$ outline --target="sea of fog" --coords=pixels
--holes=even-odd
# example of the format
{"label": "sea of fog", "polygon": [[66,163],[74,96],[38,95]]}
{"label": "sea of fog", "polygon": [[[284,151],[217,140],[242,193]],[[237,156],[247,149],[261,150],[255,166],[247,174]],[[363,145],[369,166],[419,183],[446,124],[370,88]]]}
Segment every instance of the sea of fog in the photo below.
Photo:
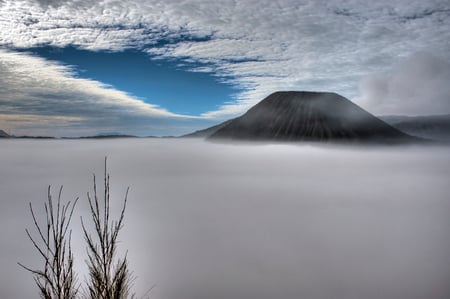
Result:
{"label": "sea of fog", "polygon": [[286,144],[218,144],[197,140],[163,139],[117,139],[110,140],[0,140],[0,254],[0,298],[38,298],[38,293],[30,274],[18,266],[17,261],[39,269],[43,263],[25,235],[25,228],[33,228],[27,204],[32,202],[38,216],[42,216],[49,184],[55,193],[63,185],[63,200],[80,199],[72,222],[76,269],[80,272],[78,279],[82,285],[86,279],[86,251],[80,228],[80,217],[88,217],[86,193],[92,190],[92,175],[96,174],[101,188],[104,157],[108,155],[113,211],[117,215],[128,185],[130,190],[124,228],[119,236],[120,256],[126,251],[135,277],[134,289],[139,297],[154,286],[148,297],[152,299],[322,299],[450,299],[450,149],[443,147],[393,147],[355,148]]}

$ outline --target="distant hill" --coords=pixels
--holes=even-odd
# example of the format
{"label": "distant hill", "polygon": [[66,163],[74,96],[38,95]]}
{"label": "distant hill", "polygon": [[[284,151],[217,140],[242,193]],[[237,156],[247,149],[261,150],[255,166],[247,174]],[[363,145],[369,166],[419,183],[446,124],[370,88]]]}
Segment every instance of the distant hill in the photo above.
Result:
{"label": "distant hill", "polygon": [[446,115],[415,116],[380,116],[379,118],[396,128],[408,134],[419,137],[441,141],[445,141],[450,142],[450,115],[448,114]]}
{"label": "distant hill", "polygon": [[89,136],[85,136],[74,138],[77,139],[110,139],[127,138],[138,138],[138,137],[133,135],[119,134],[100,134],[98,135]]}
{"label": "distant hill", "polygon": [[2,130],[0,130],[0,138],[7,138],[11,136]]}
{"label": "distant hill", "polygon": [[19,139],[42,139],[40,140],[47,139],[56,139],[55,137],[51,136],[28,136],[24,135],[26,136],[11,136],[12,138]]}
{"label": "distant hill", "polygon": [[324,141],[347,142],[392,143],[419,141],[419,139],[406,134],[384,122],[340,95],[334,93],[297,91],[288,91],[286,92],[276,92],[270,95],[249,110],[243,115],[219,126],[220,128],[210,135],[208,139],[250,140],[273,141]]}

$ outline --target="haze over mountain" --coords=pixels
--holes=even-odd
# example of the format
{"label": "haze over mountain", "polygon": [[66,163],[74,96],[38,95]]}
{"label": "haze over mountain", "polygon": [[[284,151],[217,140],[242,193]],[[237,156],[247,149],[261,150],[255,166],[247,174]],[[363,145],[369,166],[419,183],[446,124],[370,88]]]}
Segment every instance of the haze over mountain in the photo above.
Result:
{"label": "haze over mountain", "polygon": [[439,115],[417,116],[380,116],[379,118],[396,128],[410,135],[440,141],[450,142],[450,113],[445,115]]}
{"label": "haze over mountain", "polygon": [[[373,142],[393,142],[418,141],[424,139],[446,142],[450,141],[450,114],[417,116],[392,115],[384,116],[374,116],[347,99],[335,93],[323,92],[295,91],[284,91],[271,94],[240,117],[231,119],[210,127],[180,136],[184,138],[199,138],[249,140],[306,141]],[[139,137],[115,132],[112,133],[63,138],[101,139]],[[0,129],[0,138],[54,138],[53,136],[11,135]]]}
{"label": "haze over mountain", "polygon": [[274,92],[252,108],[242,116],[232,120],[212,134],[209,138],[214,139],[255,140],[298,141],[325,141],[356,142],[395,142],[414,141],[414,138],[392,127],[345,98],[335,93],[298,91]]}

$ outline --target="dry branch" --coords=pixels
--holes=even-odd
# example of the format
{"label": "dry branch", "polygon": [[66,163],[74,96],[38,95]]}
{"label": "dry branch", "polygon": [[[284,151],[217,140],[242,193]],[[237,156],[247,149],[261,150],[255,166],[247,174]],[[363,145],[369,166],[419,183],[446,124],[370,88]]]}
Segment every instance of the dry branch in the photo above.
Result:
{"label": "dry branch", "polygon": [[48,190],[47,202],[44,205],[46,217],[45,225],[39,224],[31,202],[29,206],[30,211],[38,237],[34,237],[27,228],[26,234],[44,261],[44,265],[43,270],[37,270],[23,265],[20,262],[19,265],[34,275],[34,280],[40,291],[40,297],[44,299],[73,299],[77,297],[78,287],[75,274],[73,270],[74,259],[71,247],[71,230],[69,230],[70,223],[78,198],[73,203],[69,202],[61,205],[62,185],[59,191],[55,208],[51,192],[51,188],[49,185]]}

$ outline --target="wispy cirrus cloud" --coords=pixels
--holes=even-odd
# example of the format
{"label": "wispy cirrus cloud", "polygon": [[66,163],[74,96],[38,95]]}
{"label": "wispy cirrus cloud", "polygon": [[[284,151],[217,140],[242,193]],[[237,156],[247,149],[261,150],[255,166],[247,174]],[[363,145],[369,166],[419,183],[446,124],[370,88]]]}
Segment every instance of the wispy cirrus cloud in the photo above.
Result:
{"label": "wispy cirrus cloud", "polygon": [[[358,102],[362,97],[358,91],[359,84],[369,76],[388,71],[392,66],[419,52],[427,52],[444,61],[450,61],[450,3],[444,0],[422,1],[384,1],[371,2],[355,0],[313,1],[223,1],[217,2],[198,0],[148,0],[144,1],[132,0],[122,1],[108,0],[97,2],[79,0],[65,1],[42,0],[38,1],[25,0],[19,1],[5,0],[0,6],[0,46],[12,48],[26,48],[44,44],[59,47],[71,45],[95,51],[119,51],[129,48],[135,48],[151,54],[153,58],[178,59],[202,63],[205,67],[195,68],[191,71],[211,72],[220,79],[245,89],[214,111],[205,112],[202,116],[216,119],[230,117],[241,113],[273,91],[290,89],[335,91]],[[397,101],[385,106],[383,113],[400,112],[413,113],[406,102]],[[427,113],[441,112],[442,107],[431,100]],[[377,111],[378,101],[364,102],[369,110]]]}

